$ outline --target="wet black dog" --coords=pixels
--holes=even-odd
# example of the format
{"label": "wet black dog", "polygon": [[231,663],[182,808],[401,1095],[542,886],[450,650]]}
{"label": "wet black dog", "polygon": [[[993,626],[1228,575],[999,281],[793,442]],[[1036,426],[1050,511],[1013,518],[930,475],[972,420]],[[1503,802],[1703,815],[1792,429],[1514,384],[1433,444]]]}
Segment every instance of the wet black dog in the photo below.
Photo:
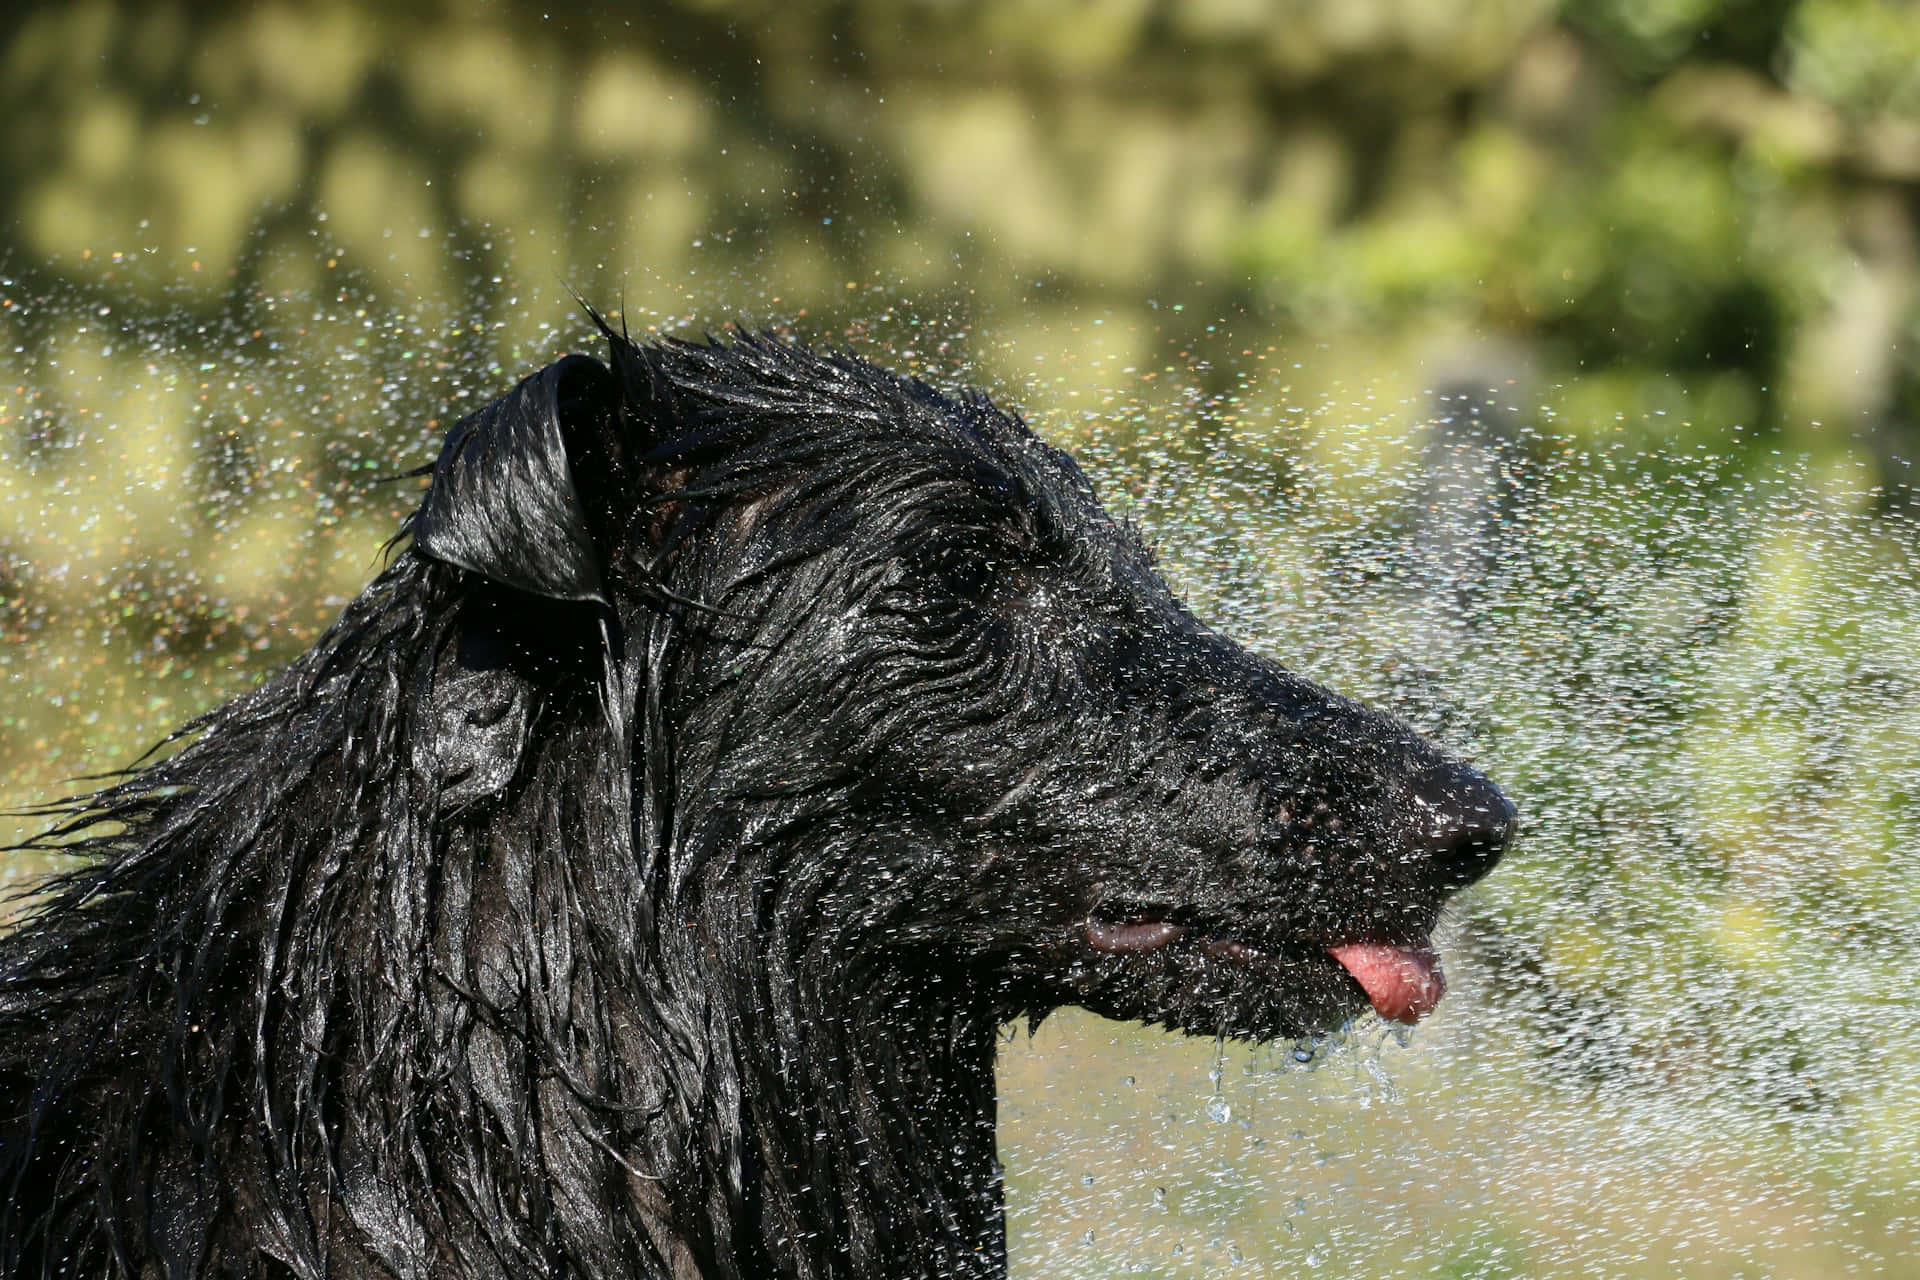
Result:
{"label": "wet black dog", "polygon": [[310,652],[253,692],[189,725],[174,753],[69,806],[45,842],[88,854],[0,945],[0,1269],[6,1276],[989,1276],[1005,1270],[992,1067],[998,1026],[1066,1004],[1210,1035],[1263,1039],[1326,1029],[1366,1007],[1411,1022],[1440,996],[1428,935],[1445,895],[1485,873],[1506,846],[1513,810],[1493,785],[1400,725],[1249,654],[1191,618],[1069,459],[977,395],[948,396],[862,362],[761,338],[638,346],[610,333],[610,363],[571,356],[454,427],[399,555]]}

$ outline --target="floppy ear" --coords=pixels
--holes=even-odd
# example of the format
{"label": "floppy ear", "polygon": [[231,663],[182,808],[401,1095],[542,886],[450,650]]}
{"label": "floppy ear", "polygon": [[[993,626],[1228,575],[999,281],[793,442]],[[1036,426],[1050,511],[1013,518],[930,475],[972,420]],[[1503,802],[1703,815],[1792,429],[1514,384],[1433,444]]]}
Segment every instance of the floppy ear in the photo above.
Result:
{"label": "floppy ear", "polygon": [[416,550],[515,589],[551,598],[608,603],[602,572],[602,552],[593,535],[592,518],[605,515],[582,492],[607,495],[623,461],[616,453],[620,387],[607,367],[592,358],[572,354],[523,380],[510,392],[459,421],[451,430],[431,471],[430,487],[409,525]]}

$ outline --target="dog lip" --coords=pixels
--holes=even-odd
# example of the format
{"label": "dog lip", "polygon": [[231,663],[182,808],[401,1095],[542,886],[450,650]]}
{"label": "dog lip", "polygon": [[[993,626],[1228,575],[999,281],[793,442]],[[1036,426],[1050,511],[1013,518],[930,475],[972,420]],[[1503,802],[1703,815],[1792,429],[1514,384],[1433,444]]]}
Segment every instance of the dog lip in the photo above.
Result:
{"label": "dog lip", "polygon": [[1244,931],[1201,921],[1180,918],[1184,913],[1173,907],[1132,905],[1125,907],[1109,905],[1080,924],[1081,939],[1094,951],[1114,955],[1140,955],[1160,950],[1191,936],[1193,946],[1206,956],[1246,964],[1267,960],[1299,959],[1293,950],[1246,935]]}
{"label": "dog lip", "polygon": [[1434,1010],[1446,989],[1438,955],[1429,941],[1424,940],[1408,945],[1379,942],[1358,942],[1329,947],[1328,954],[1343,967],[1364,992],[1376,1013],[1384,1020],[1412,1025]]}
{"label": "dog lip", "polygon": [[1081,924],[1082,937],[1092,950],[1114,955],[1139,954],[1154,951],[1175,941],[1185,934],[1186,927],[1170,920],[1152,919],[1116,922],[1090,919]]}
{"label": "dog lip", "polygon": [[[1325,946],[1324,953],[1350,977],[1382,1020],[1413,1025],[1434,1011],[1447,987],[1438,954],[1427,938],[1411,942],[1358,941]],[[1112,956],[1138,956],[1160,951],[1194,932],[1189,925],[1163,916],[1159,910],[1133,910],[1122,915],[1088,918],[1080,924],[1080,937],[1091,950]],[[1195,943],[1206,956],[1242,965],[1283,958],[1288,953],[1216,928],[1198,934]]]}

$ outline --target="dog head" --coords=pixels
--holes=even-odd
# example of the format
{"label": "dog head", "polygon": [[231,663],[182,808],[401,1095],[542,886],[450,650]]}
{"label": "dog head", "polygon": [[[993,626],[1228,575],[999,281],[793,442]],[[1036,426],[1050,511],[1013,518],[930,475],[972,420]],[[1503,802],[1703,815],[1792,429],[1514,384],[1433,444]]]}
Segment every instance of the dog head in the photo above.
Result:
{"label": "dog head", "polygon": [[1002,1017],[1070,1004],[1204,1034],[1260,1039],[1315,1032],[1367,1008],[1409,1023],[1431,1009],[1443,986],[1430,936],[1445,897],[1488,872],[1509,844],[1515,809],[1492,782],[1391,718],[1321,688],[1206,628],[1173,596],[1136,533],[1109,515],[1075,462],[978,395],[948,396],[857,359],[758,338],[639,346],[611,333],[609,363],[569,356],[453,428],[411,528],[417,552],[477,575],[512,614],[516,663],[453,657],[443,680],[436,754],[448,814],[512,791],[539,707],[539,652],[593,634],[604,655],[599,696],[622,738],[635,806],[635,874],[647,884],[657,933],[697,928],[715,949],[806,982],[959,980],[989,994]]}

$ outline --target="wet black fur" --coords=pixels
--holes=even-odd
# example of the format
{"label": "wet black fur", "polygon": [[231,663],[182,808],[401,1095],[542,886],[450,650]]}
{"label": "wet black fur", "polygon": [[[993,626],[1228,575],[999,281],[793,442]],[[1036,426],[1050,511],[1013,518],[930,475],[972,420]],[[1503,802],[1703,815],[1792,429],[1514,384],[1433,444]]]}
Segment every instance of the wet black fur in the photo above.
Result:
{"label": "wet black fur", "polygon": [[[609,333],[610,362],[570,356],[453,428],[403,549],[312,650],[250,693],[183,728],[171,753],[52,813],[58,828],[35,844],[83,854],[0,947],[0,1275],[169,1276],[995,1276],[1005,1265],[992,1075],[997,1027],[1062,1006],[1256,1040],[1326,1028],[1366,1005],[1328,945],[1425,937],[1447,892],[1483,872],[1504,845],[1510,811],[1490,785],[1401,726],[1251,655],[1189,617],[1071,460],[976,394],[946,395],[861,361],[758,337],[637,345]],[[1089,924],[1178,923],[1178,942],[1124,954],[1089,946]]]}

